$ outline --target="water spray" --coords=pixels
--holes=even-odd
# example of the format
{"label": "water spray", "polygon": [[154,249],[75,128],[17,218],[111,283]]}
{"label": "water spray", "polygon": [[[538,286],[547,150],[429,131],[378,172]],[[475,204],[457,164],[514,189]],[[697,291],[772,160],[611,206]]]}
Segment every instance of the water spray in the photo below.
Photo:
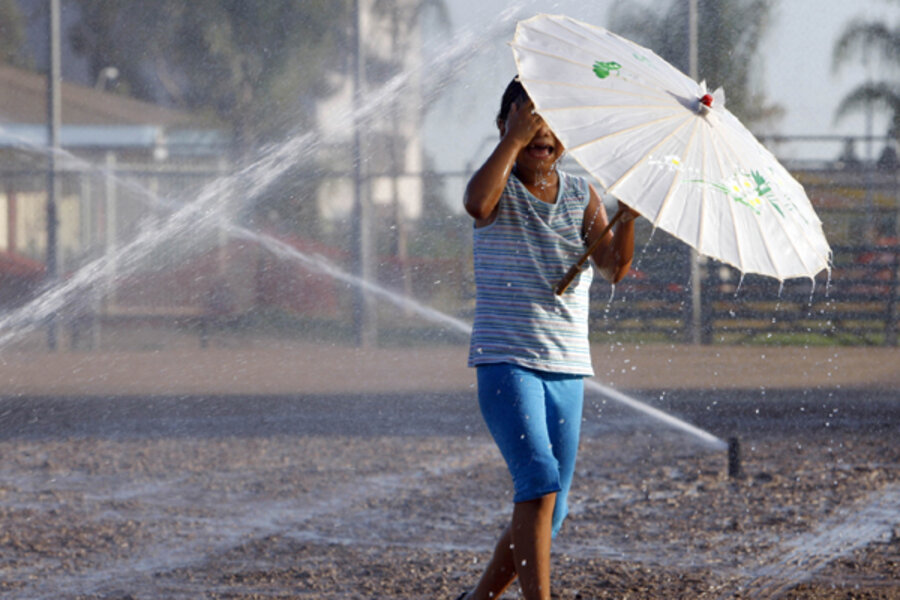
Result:
{"label": "water spray", "polygon": [[[115,269],[118,274],[135,270],[152,252],[166,241],[186,235],[196,235],[199,229],[214,227],[237,237],[254,241],[276,254],[300,261],[309,269],[362,288],[395,305],[415,312],[429,320],[447,325],[463,334],[471,333],[471,325],[388,289],[350,274],[321,256],[307,254],[267,234],[256,232],[228,221],[221,212],[223,201],[245,192],[244,200],[255,198],[297,162],[300,157],[309,155],[321,141],[315,134],[308,132],[294,137],[287,142],[267,149],[261,157],[230,175],[213,181],[201,190],[196,200],[170,214],[159,228],[140,234],[113,256],[105,256],[88,263],[67,279],[48,288],[32,301],[15,310],[0,316],[0,329],[7,330],[0,338],[0,350],[14,339],[35,328],[94,283]],[[697,438],[707,445],[719,451],[729,446],[721,439],[684,421],[593,380],[588,380],[585,385],[605,396]],[[359,109],[343,116],[349,120],[367,120],[375,117],[378,110],[411,84],[413,73],[407,72],[396,76],[369,97],[369,101]],[[442,86],[453,77],[444,77],[431,67],[450,64],[450,72],[457,72],[475,56],[481,43],[468,39],[453,45],[430,62],[429,68],[420,68],[421,73],[430,78],[441,77]],[[159,205],[164,202],[148,189],[143,195]],[[504,12],[505,19],[515,17],[515,8]],[[440,85],[429,86],[435,95]],[[22,145],[33,145],[22,139]],[[491,36],[480,36],[481,41]]]}
{"label": "water spray", "polygon": [[586,387],[594,390],[606,397],[645,414],[674,428],[694,436],[714,450],[722,451],[728,449],[728,444],[724,441],[710,433],[680,419],[672,415],[633,398],[611,387],[602,384],[592,379],[586,381]]}
{"label": "water spray", "polygon": [[[366,290],[399,307],[412,310],[427,319],[448,325],[459,332],[466,335],[471,334],[472,326],[461,320],[426,306],[410,298],[354,276],[320,256],[310,256],[285,243],[264,234],[259,234],[227,223],[229,231],[251,239],[262,244],[275,254],[303,262],[310,269],[356,286],[363,286]],[[729,447],[727,443],[710,433],[649,405],[633,398],[613,388],[592,379],[587,379],[584,386],[608,398],[645,414],[670,426],[693,436],[713,449],[721,451]]]}

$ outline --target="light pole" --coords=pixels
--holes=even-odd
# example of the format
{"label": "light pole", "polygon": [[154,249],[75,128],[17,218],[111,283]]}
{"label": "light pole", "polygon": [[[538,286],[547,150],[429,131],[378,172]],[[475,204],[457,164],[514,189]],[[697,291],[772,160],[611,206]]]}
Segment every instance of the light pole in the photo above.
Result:
{"label": "light pole", "polygon": [[[353,114],[354,214],[352,219],[353,229],[353,256],[355,273],[364,284],[373,280],[372,251],[371,204],[366,192],[362,145],[362,135],[363,121],[361,114],[361,106],[363,94],[365,61],[362,37],[360,0],[355,0],[353,17]],[[373,299],[363,284],[355,288],[353,306],[353,315],[354,327],[357,344],[364,348],[373,346],[376,340],[377,332]]]}
{"label": "light pole", "polygon": [[[702,297],[701,256],[693,247],[690,252],[691,307],[690,339],[693,344],[702,344]],[[697,0],[688,0],[688,53],[689,75],[695,81],[699,79],[698,32],[698,9]]]}
{"label": "light pole", "polygon": [[[60,146],[59,135],[61,124],[61,101],[60,92],[61,70],[60,35],[60,9],[59,0],[49,0],[49,24],[48,28],[49,48],[49,60],[47,80],[47,118],[49,151],[48,156],[46,218],[46,231],[47,235],[46,252],[46,277],[52,283],[58,277],[57,227],[57,200],[60,189],[57,173],[57,157]],[[50,315],[47,325],[47,340],[49,351],[57,350],[57,325],[55,315]]]}

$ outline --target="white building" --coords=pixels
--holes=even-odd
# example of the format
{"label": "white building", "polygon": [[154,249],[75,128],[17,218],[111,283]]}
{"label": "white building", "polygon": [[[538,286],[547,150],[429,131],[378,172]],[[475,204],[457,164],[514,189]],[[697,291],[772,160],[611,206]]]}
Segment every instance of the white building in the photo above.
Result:
{"label": "white building", "polygon": [[[351,71],[337,76],[339,92],[319,105],[317,119],[324,141],[321,158],[326,170],[340,175],[324,183],[319,192],[319,205],[325,220],[344,219],[350,215],[355,202],[353,145],[355,124],[360,126],[361,173],[364,182],[363,193],[379,213],[393,214],[395,221],[417,219],[421,213],[423,156],[422,129],[423,112],[419,70],[421,66],[421,0],[399,0],[389,3],[380,3],[375,0],[359,0],[358,19],[362,73],[357,79]],[[354,102],[355,86],[359,83],[359,98]]]}

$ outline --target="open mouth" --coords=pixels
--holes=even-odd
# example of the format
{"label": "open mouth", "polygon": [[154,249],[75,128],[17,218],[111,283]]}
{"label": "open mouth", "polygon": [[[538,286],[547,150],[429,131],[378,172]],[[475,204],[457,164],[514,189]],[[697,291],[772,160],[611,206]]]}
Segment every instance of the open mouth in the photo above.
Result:
{"label": "open mouth", "polygon": [[526,149],[531,156],[537,159],[545,159],[551,157],[554,151],[554,145],[537,142],[528,145]]}

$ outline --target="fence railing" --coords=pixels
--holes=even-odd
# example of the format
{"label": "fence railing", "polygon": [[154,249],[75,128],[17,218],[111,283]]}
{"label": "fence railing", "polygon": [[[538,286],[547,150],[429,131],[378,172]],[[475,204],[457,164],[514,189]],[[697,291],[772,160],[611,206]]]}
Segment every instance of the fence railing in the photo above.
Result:
{"label": "fence railing", "polygon": [[[833,246],[833,268],[828,278],[821,274],[817,280],[792,280],[782,283],[752,274],[743,277],[731,267],[708,261],[701,270],[700,340],[704,343],[778,342],[802,344],[841,343],[863,345],[897,345],[900,318],[900,246],[894,245]],[[659,245],[654,257],[639,257],[632,276],[623,281],[614,292],[605,282],[598,282],[593,290],[592,329],[620,335],[682,341],[693,340],[693,327],[688,254],[682,245]]]}
{"label": "fence railing", "polygon": [[[614,291],[597,277],[593,292],[592,331],[649,339],[710,343],[775,342],[795,343],[898,344],[898,289],[900,210],[900,171],[833,170],[800,172],[833,245],[833,270],[829,279],[787,281],[784,285],[766,278],[740,275],[732,268],[707,260],[701,269],[700,320],[696,320],[691,291],[690,258],[686,245],[644,231],[632,273]],[[165,245],[165,254],[129,278],[117,272],[114,260],[105,280],[91,291],[101,299],[86,304],[101,319],[174,318],[179,315],[201,320],[224,313],[241,316],[263,307],[287,311],[304,318],[347,320],[349,286],[311,277],[299,261],[275,265],[277,259],[243,241],[213,238],[206,253],[196,251],[194,238]],[[459,213],[461,192],[468,173],[429,173],[419,216],[397,226],[400,212],[389,203],[377,204],[371,226],[377,238],[376,282],[468,321],[472,315],[474,292],[471,271],[471,220]],[[159,208],[131,188],[145,187],[165,198],[169,192],[193,188],[222,174],[222,166],[142,167],[113,162],[101,172],[65,172],[60,215],[61,264],[66,273],[99,256],[113,255],[144,226],[166,218]],[[26,170],[0,169],[0,194],[6,197],[8,259],[43,260],[44,202],[40,169]],[[300,251],[326,255],[349,273],[357,272],[351,260],[350,217],[321,215],[308,221],[295,214],[258,209],[259,215],[277,214],[252,226],[265,234],[284,222],[303,231],[290,233]],[[39,263],[26,276],[9,267],[0,292],[0,310],[10,310],[39,293],[42,274]],[[892,243],[877,245],[839,245],[866,238],[860,232],[871,231]],[[311,191],[303,200],[308,208],[317,206],[318,197]],[[303,173],[297,175],[296,188],[307,189]],[[64,310],[81,318],[79,306]],[[404,230],[404,252],[400,252],[400,229]]]}

